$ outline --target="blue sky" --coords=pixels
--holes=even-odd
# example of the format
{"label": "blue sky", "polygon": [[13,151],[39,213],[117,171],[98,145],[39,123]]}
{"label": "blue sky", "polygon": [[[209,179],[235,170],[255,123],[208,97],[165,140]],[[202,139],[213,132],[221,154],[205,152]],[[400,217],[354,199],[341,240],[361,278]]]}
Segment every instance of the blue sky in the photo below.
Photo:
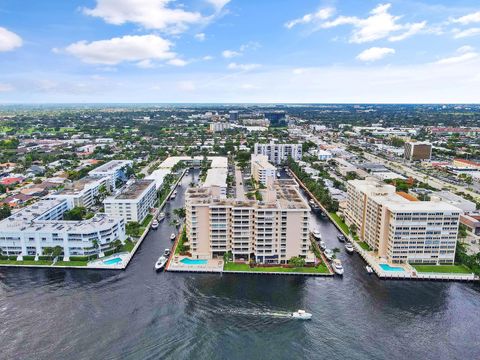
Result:
{"label": "blue sky", "polygon": [[48,0],[0,0],[0,103],[23,102],[384,102],[480,103],[480,3],[476,0],[392,0],[388,1],[354,0],[177,0]]}

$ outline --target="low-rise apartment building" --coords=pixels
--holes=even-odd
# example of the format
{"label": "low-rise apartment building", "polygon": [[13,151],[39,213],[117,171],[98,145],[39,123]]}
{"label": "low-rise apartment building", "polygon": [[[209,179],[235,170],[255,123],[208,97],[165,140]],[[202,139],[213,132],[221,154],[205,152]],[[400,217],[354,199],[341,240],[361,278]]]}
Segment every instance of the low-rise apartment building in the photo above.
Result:
{"label": "low-rise apartment building", "polygon": [[273,183],[276,178],[276,167],[269,163],[267,155],[251,155],[251,174],[254,180],[266,186],[267,186],[267,183]]}
{"label": "low-rise apartment building", "polygon": [[302,144],[280,144],[273,142],[266,144],[262,144],[256,143],[254,149],[254,155],[266,155],[271,163],[278,165],[286,161],[290,156],[295,160],[301,160],[302,156]]}
{"label": "low-rise apartment building", "polygon": [[109,191],[110,181],[109,177],[94,177],[88,176],[72,183],[66,183],[64,189],[56,193],[49,196],[50,198],[59,199],[64,199],[67,201],[69,208],[78,207],[91,207],[98,201],[102,187],[107,191]]}
{"label": "low-rise apartment building", "polygon": [[123,181],[127,180],[126,172],[128,167],[132,167],[133,163],[131,160],[112,160],[90,171],[89,174],[90,176],[100,178],[108,177],[110,184],[109,184],[111,189],[116,189],[116,183],[118,178]]}
{"label": "low-rise apartment building", "polygon": [[347,191],[347,204],[345,212],[346,222],[349,226],[353,225],[361,241],[365,241],[379,256],[392,263],[445,263],[450,264],[454,262],[459,222],[459,218],[462,210],[452,205],[441,201],[413,201],[407,196],[397,194],[394,186],[382,183],[375,179],[369,178],[365,180],[353,180],[348,182]]}
{"label": "low-rise apartment building", "polygon": [[186,194],[186,226],[191,252],[194,258],[208,259],[221,257],[226,253],[231,251],[235,260],[248,260],[253,259],[259,263],[287,263],[292,256],[304,256],[310,263],[314,258],[310,252],[309,231],[309,206],[301,196],[296,184],[290,180],[280,180],[269,186],[266,190],[262,190],[263,201],[252,200],[226,199],[219,196],[215,189],[203,187],[189,189]]}
{"label": "low-rise apartment building", "polygon": [[127,183],[118,195],[107,197],[104,202],[105,213],[109,215],[123,218],[127,222],[137,222],[141,223],[149,213],[150,209],[154,207],[157,197],[156,189],[154,180],[136,180],[130,183]]}
{"label": "low-rise apartment building", "polygon": [[124,241],[126,237],[124,219],[117,217],[112,217],[105,214],[98,214],[90,219],[78,221],[66,221],[62,220],[64,213],[71,208],[66,199],[49,199],[40,201],[19,211],[0,222],[0,246],[2,253],[11,256],[17,256],[17,260],[22,260],[24,256],[41,256],[45,254],[45,249],[59,246],[63,248],[64,260],[68,261],[71,256],[88,256],[111,249],[114,241],[118,239]]}

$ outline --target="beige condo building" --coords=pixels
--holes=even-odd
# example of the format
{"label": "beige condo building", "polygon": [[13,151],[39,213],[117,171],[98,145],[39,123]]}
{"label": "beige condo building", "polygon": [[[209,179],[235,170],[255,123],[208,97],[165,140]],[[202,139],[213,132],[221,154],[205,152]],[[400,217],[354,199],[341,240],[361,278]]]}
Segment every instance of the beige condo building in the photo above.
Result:
{"label": "beige condo building", "polygon": [[445,202],[439,201],[413,201],[407,197],[397,194],[394,186],[385,184],[373,178],[368,178],[364,180],[353,180],[348,182],[347,191],[347,204],[345,216],[346,223],[350,226],[355,225],[356,231],[361,241],[365,241],[378,255],[392,263],[445,263],[450,264],[454,262],[456,245],[460,215],[462,211],[458,208]]}
{"label": "beige condo building", "polygon": [[306,258],[307,262],[313,262],[314,258],[310,251],[309,232],[309,206],[300,195],[297,184],[291,180],[279,180],[270,185],[266,189],[261,190],[263,201],[223,198],[216,187],[207,188],[203,187],[189,189],[186,194],[186,227],[191,251],[193,258],[206,259],[221,257],[227,252],[231,251],[235,260],[246,260],[254,259],[259,263],[287,263],[292,256],[301,256]]}

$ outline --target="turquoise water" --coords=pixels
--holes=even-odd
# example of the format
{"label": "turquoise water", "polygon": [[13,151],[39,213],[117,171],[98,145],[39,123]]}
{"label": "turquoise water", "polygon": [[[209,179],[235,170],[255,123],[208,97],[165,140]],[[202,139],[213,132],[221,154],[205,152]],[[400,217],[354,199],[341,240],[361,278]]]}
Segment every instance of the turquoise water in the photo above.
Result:
{"label": "turquoise water", "polygon": [[208,261],[207,260],[193,259],[183,258],[185,259],[180,260],[180,262],[186,265],[202,265],[207,264]]}
{"label": "turquoise water", "polygon": [[114,265],[119,263],[122,262],[122,259],[117,257],[118,258],[114,258],[104,261],[103,263],[107,265]]}
{"label": "turquoise water", "polygon": [[399,267],[391,267],[390,265],[386,264],[379,264],[379,266],[383,269],[381,270],[388,271],[394,271],[403,272],[404,270],[403,268]]}

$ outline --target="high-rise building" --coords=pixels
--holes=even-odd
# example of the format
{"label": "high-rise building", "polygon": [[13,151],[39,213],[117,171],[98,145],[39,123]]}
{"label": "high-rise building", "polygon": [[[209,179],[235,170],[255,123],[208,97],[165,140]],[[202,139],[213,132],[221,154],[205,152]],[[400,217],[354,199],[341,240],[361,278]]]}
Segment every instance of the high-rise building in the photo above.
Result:
{"label": "high-rise building", "polygon": [[266,155],[271,163],[278,165],[285,161],[291,156],[294,160],[301,160],[302,156],[302,144],[277,144],[273,141],[267,144],[255,144],[254,153],[256,155]]}
{"label": "high-rise building", "polygon": [[229,121],[232,122],[236,122],[234,123],[238,122],[239,118],[239,112],[237,111],[229,111]]}
{"label": "high-rise building", "polygon": [[203,187],[188,189],[186,195],[186,226],[192,257],[202,259],[220,258],[226,253],[231,251],[235,260],[246,260],[254,259],[259,263],[287,263],[290,258],[296,256],[303,256],[307,262],[314,262],[314,255],[310,252],[309,233],[309,206],[302,198],[295,182],[291,180],[277,181],[266,189],[260,191],[262,195],[262,200],[246,200],[218,197],[211,188]]}
{"label": "high-rise building", "polygon": [[274,182],[276,178],[276,167],[269,163],[267,155],[251,155],[251,174],[253,178],[258,182],[265,186]]}
{"label": "high-rise building", "polygon": [[432,144],[425,142],[405,142],[404,147],[404,158],[410,161],[429,160],[431,159],[432,149]]}
{"label": "high-rise building", "polygon": [[379,256],[392,263],[445,263],[450,264],[454,262],[460,214],[462,212],[459,208],[441,201],[414,201],[408,196],[403,196],[397,193],[394,186],[382,183],[372,177],[365,180],[353,180],[348,182],[347,190],[346,223],[350,226],[354,225],[360,240],[366,242]]}
{"label": "high-rise building", "polygon": [[284,111],[270,111],[264,113],[265,118],[269,120],[271,128],[272,127],[278,127],[285,126],[286,124],[286,112]]}
{"label": "high-rise building", "polygon": [[210,123],[209,127],[211,132],[221,132],[230,128],[231,127],[230,123],[222,122],[212,122],[214,123]]}

